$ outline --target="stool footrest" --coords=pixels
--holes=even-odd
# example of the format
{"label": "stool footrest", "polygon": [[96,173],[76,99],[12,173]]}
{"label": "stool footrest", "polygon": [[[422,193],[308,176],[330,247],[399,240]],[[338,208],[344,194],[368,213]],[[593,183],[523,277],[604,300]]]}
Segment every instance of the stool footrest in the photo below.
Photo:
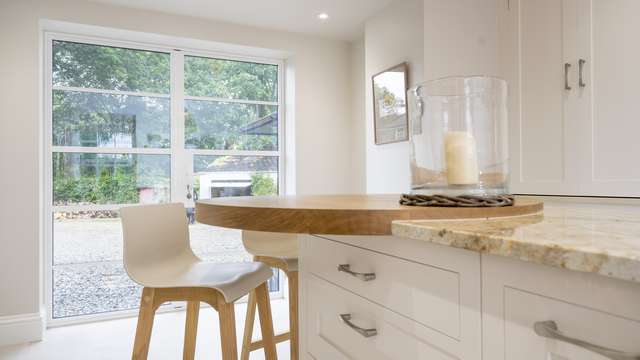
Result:
{"label": "stool footrest", "polygon": [[[274,341],[276,344],[279,343],[286,341],[290,339],[290,332],[286,332],[284,333],[278,334],[274,336]],[[262,339],[259,340],[251,342],[248,346],[249,351],[252,351],[260,349],[264,347]]]}

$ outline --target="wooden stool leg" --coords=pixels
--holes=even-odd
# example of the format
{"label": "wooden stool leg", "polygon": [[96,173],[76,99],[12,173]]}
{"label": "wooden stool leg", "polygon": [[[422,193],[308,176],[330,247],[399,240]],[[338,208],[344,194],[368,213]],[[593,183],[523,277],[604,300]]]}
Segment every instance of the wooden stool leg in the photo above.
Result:
{"label": "wooden stool leg", "polygon": [[256,298],[255,291],[252,290],[249,294],[244,329],[243,341],[241,355],[240,360],[248,360],[250,352],[250,346],[252,341],[253,329],[255,319],[256,305]]}
{"label": "wooden stool leg", "polygon": [[287,273],[288,280],[289,302],[289,312],[290,334],[290,356],[291,360],[298,360],[299,356],[298,315],[298,271],[291,271]]}
{"label": "wooden stool leg", "polygon": [[218,296],[217,304],[217,308],[219,316],[220,329],[222,353],[222,360],[237,360],[237,347],[236,338],[235,315],[234,303],[227,303],[222,296]]}
{"label": "wooden stool leg", "polygon": [[273,324],[271,311],[269,294],[267,286],[267,283],[263,283],[255,289],[256,299],[260,321],[260,325],[262,336],[262,341],[264,346],[265,360],[277,360],[277,355],[275,347]]}
{"label": "wooden stool leg", "polygon": [[155,295],[156,289],[152,288],[144,287],[142,293],[138,319],[135,338],[132,357],[133,360],[146,360],[148,355],[149,348],[155,312],[156,309],[155,304]]}
{"label": "wooden stool leg", "polygon": [[196,342],[198,321],[200,305],[200,301],[188,301],[187,305],[184,342],[183,353],[183,360],[193,360],[195,356]]}

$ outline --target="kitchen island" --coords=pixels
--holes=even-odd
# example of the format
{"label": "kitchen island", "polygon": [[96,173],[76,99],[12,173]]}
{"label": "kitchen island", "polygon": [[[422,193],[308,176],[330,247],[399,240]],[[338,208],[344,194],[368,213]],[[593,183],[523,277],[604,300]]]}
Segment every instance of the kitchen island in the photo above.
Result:
{"label": "kitchen island", "polygon": [[[636,205],[611,205],[546,201],[544,212],[506,218],[420,220],[415,214],[386,223],[393,215],[368,220],[342,221],[350,229],[360,225],[377,230],[370,233],[341,232],[332,227],[314,228],[310,217],[274,212],[271,218],[265,202],[260,207],[260,219],[253,215],[253,230],[280,231],[297,222],[300,242],[300,285],[301,357],[312,359],[488,359],[494,360],[563,359],[640,359],[640,207]],[[220,211],[210,208],[198,220],[220,226],[222,221],[213,214]],[[240,228],[240,213],[235,213],[226,226]],[[207,204],[201,201],[197,207],[200,213]],[[265,227],[270,218],[274,228]]]}

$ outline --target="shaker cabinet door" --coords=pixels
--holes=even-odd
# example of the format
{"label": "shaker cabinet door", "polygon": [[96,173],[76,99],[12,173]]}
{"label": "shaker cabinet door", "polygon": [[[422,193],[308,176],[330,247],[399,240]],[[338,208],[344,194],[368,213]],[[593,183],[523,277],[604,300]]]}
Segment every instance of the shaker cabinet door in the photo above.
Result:
{"label": "shaker cabinet door", "polygon": [[568,270],[526,262],[516,259],[492,255],[482,255],[482,277],[483,359],[498,360],[575,360],[640,359],[640,284],[606,277],[595,274]]}
{"label": "shaker cabinet door", "polygon": [[[549,359],[566,360],[605,360],[609,357],[589,349],[589,346],[605,346],[610,354],[627,355],[630,360],[634,354],[638,354],[637,335],[640,331],[640,322],[635,321],[603,312],[513,288],[504,288],[505,360],[545,360]],[[536,322],[541,331],[553,330],[586,344],[578,344],[538,335],[534,330]]]}
{"label": "shaker cabinet door", "polygon": [[[511,183],[511,192],[525,194],[567,194],[575,191],[567,166],[571,163],[570,154],[565,151],[576,141],[568,132],[568,121],[573,109],[567,100],[575,96],[575,48],[568,46],[575,31],[575,11],[570,11],[575,0],[511,0],[500,10],[500,67],[509,85],[509,108]],[[564,64],[568,64],[566,83]]]}
{"label": "shaker cabinet door", "polygon": [[579,0],[578,9],[578,38],[579,52],[578,59],[582,59],[582,85],[578,87],[581,112],[574,125],[580,135],[582,160],[580,164],[580,192],[584,195],[640,197],[640,166],[638,162],[640,155],[640,90],[640,46],[637,46],[640,33],[640,0]]}

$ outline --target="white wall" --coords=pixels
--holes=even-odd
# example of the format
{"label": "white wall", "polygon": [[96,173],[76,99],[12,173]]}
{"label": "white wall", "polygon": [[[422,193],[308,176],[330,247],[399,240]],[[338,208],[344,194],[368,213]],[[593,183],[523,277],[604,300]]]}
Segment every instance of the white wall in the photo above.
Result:
{"label": "white wall", "polygon": [[457,75],[498,75],[498,15],[496,5],[504,4],[504,0],[424,0],[424,68],[425,80],[436,79],[441,77]]}
{"label": "white wall", "polygon": [[352,42],[351,47],[351,89],[352,95],[351,132],[351,178],[352,192],[360,194],[366,193],[366,139],[365,94],[366,77],[365,70],[365,49],[364,38]]}
{"label": "white wall", "polygon": [[288,158],[296,171],[289,171],[290,179],[296,179],[296,184],[289,183],[289,192],[306,193],[347,193],[352,191],[353,185],[349,174],[352,166],[350,134],[351,128],[350,47],[349,43],[289,33],[116,7],[79,0],[16,0],[1,2],[0,7],[0,42],[2,49],[0,60],[0,175],[0,290],[0,316],[38,312],[41,302],[40,291],[41,271],[39,267],[41,254],[40,227],[42,214],[39,201],[41,126],[39,114],[39,58],[39,19],[50,19],[182,37],[284,50],[291,54],[286,72],[289,76],[295,72],[295,79],[287,78],[288,95],[295,98],[295,107],[287,103],[287,109],[293,111],[295,116],[289,116],[286,121],[295,121],[287,147],[296,150],[296,155]]}
{"label": "white wall", "polygon": [[380,145],[375,145],[373,135],[373,116],[371,75],[403,61],[409,62],[410,86],[421,82],[446,76],[463,75],[498,75],[498,40],[497,5],[504,3],[500,0],[405,0],[395,2],[367,21],[365,27],[365,52],[366,84],[363,90],[366,95],[365,109],[366,143],[366,192],[371,193],[397,193],[409,191],[410,181],[408,160],[410,151],[408,142]]}
{"label": "white wall", "polygon": [[365,67],[366,79],[363,91],[366,96],[365,106],[366,150],[366,193],[395,193],[408,192],[410,183],[409,166],[409,143],[405,142],[381,145],[375,145],[373,123],[373,100],[371,76],[401,62],[409,62],[409,87],[423,80],[423,0],[405,0],[394,2],[365,23]]}

